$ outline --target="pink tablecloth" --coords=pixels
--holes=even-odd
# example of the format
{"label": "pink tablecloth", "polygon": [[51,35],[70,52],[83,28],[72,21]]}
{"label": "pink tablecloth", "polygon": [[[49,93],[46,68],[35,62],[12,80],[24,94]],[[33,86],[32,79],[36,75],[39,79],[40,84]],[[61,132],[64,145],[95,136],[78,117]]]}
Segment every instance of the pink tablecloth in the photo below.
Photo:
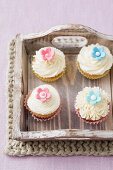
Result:
{"label": "pink tablecloth", "polygon": [[81,170],[109,170],[113,169],[113,158],[111,157],[68,157],[64,158],[58,157],[34,157],[19,158],[9,157],[4,154],[4,149],[6,141],[6,103],[5,92],[6,80],[7,58],[7,48],[9,40],[18,33],[26,33],[37,32],[41,30],[45,30],[55,25],[63,24],[68,23],[81,23],[89,26],[101,32],[109,34],[113,34],[113,0],[44,0],[0,0],[0,71],[1,75],[0,88],[0,144],[0,170],[34,170],[72,170],[76,169]]}

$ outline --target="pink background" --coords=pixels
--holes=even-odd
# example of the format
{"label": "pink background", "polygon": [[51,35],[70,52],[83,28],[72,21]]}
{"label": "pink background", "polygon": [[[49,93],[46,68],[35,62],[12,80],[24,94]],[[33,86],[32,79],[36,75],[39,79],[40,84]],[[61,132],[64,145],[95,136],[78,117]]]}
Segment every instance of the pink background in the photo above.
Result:
{"label": "pink background", "polygon": [[13,37],[18,33],[23,33],[23,34],[41,31],[41,30],[45,30],[55,25],[70,23],[80,23],[91,27],[101,32],[109,34],[113,34],[113,0],[44,0],[0,0],[0,71],[1,75],[0,92],[0,136],[0,170],[34,170],[38,169],[43,170],[75,170],[73,169],[82,170],[109,170],[113,169],[113,157],[63,157],[24,157],[22,158],[5,156],[4,151],[6,140],[6,103],[5,92],[6,80],[7,58],[7,48],[9,40]]}

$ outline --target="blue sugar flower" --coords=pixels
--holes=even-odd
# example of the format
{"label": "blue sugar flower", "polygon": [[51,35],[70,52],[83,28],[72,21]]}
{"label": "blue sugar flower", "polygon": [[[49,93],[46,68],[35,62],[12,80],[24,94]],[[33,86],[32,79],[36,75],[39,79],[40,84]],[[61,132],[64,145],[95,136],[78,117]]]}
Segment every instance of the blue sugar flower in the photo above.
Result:
{"label": "blue sugar flower", "polygon": [[101,100],[101,96],[99,90],[93,91],[94,90],[90,90],[87,95],[86,98],[87,102],[93,105],[95,105],[95,104],[100,102]]}
{"label": "blue sugar flower", "polygon": [[92,50],[92,57],[96,59],[96,60],[100,60],[106,56],[106,54],[103,48],[101,47],[94,47]]}

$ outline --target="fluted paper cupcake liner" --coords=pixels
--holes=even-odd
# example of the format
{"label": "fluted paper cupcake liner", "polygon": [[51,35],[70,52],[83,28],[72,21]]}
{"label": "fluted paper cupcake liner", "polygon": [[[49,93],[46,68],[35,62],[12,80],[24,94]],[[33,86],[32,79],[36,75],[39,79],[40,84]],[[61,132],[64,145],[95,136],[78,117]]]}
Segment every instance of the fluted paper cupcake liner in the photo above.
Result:
{"label": "fluted paper cupcake liner", "polygon": [[86,119],[81,117],[79,110],[75,108],[75,112],[82,121],[83,119],[86,123],[93,124],[98,124],[104,122],[107,118],[110,113],[110,110],[111,104],[109,104],[109,109],[108,114],[104,117],[102,117],[98,120],[90,120],[92,119],[88,120]]}
{"label": "fluted paper cupcake liner", "polygon": [[28,111],[29,111],[33,118],[37,120],[38,121],[45,121],[53,119],[53,118],[59,114],[61,110],[61,106],[59,106],[59,107],[55,112],[51,113],[50,113],[47,115],[43,115],[36,113],[32,112],[28,106],[27,105],[27,101],[31,93],[27,94],[29,95],[26,95],[24,102],[24,105]]}
{"label": "fluted paper cupcake liner", "polygon": [[79,71],[82,75],[89,79],[93,79],[91,80],[96,79],[97,79],[101,78],[105,76],[109,73],[110,70],[108,70],[104,73],[100,75],[94,75],[96,74],[90,75],[90,74],[83,71],[80,67],[79,63],[77,62],[76,64]]}
{"label": "fluted paper cupcake liner", "polygon": [[46,78],[42,77],[33,70],[32,71],[38,79],[39,79],[45,82],[53,82],[57,80],[63,76],[66,70],[65,68],[64,71],[63,71],[59,74],[53,77]]}

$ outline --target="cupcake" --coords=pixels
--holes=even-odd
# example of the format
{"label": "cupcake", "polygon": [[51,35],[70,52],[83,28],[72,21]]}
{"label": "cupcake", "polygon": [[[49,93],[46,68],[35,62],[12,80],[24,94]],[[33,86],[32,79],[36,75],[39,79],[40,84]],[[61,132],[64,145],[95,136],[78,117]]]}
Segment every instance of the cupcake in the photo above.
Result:
{"label": "cupcake", "polygon": [[57,91],[53,86],[46,84],[45,85],[41,85],[37,87],[30,93],[26,96],[25,101],[25,107],[29,110],[33,117],[37,119],[38,120],[47,120],[52,118],[57,114],[60,112],[60,97]]}
{"label": "cupcake", "polygon": [[51,82],[56,80],[58,79],[64,74],[66,65],[65,62],[65,56],[63,52],[53,47],[45,47],[43,48],[42,48],[38,51],[36,51],[36,55],[33,56],[32,67],[33,72],[37,77],[43,81],[47,82]]}
{"label": "cupcake", "polygon": [[82,91],[79,92],[76,98],[75,103],[75,110],[79,117],[87,122],[96,124],[97,123],[102,122],[106,118],[110,111],[110,100],[107,93],[105,91],[98,87],[92,87],[94,88],[89,87],[85,87]]}
{"label": "cupcake", "polygon": [[77,58],[77,64],[78,70],[79,70],[81,74],[90,79],[97,79],[103,77],[108,74],[110,69],[111,69],[113,62],[113,57],[108,48],[102,45],[98,44],[92,44],[88,46],[84,46],[80,51]]}

